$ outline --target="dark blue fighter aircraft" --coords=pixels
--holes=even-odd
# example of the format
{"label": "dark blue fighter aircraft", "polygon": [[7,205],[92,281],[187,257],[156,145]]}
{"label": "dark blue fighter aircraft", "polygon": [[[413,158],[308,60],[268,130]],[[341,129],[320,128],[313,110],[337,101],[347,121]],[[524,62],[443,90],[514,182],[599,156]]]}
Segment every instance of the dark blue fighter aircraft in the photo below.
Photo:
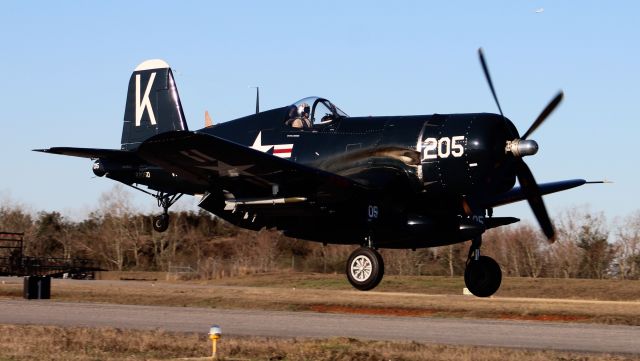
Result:
{"label": "dark blue fighter aircraft", "polygon": [[[472,240],[464,277],[466,285],[475,296],[488,297],[498,290],[502,277],[500,267],[492,258],[480,254],[482,234],[488,229],[518,222],[516,217],[493,217],[493,207],[527,199],[546,237],[553,242],[554,230],[541,196],[586,184],[581,178],[538,185],[523,158],[536,154],[539,145],[528,138],[562,100],[562,92],[556,95],[522,137],[510,120],[503,116],[481,51],[480,60],[500,113],[444,114],[410,116],[350,117],[327,99],[316,97],[306,98],[291,105],[262,112],[194,131],[188,129],[172,72],[167,63],[161,60],[148,60],[138,66],[130,77],[120,150],[58,147],[38,151],[95,159],[92,172],[134,187],[155,197],[165,212],[154,219],[154,229],[159,232],[166,230],[169,223],[168,208],[183,195],[203,195],[199,206],[236,225],[247,229],[275,228],[292,237],[325,243],[361,245],[349,258],[346,269],[347,279],[358,290],[371,290],[381,281],[385,269],[378,248],[415,248],[439,246]],[[514,187],[517,177],[520,187]]]}

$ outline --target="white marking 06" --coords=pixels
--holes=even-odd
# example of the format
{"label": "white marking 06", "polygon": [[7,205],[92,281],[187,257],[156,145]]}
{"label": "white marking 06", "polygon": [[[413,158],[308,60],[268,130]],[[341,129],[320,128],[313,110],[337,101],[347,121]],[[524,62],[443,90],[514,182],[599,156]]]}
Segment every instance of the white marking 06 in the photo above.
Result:
{"label": "white marking 06", "polygon": [[425,139],[423,143],[423,160],[442,158],[447,158],[452,155],[454,157],[461,157],[464,153],[464,144],[467,139],[463,136],[452,136],[454,137],[430,138]]}
{"label": "white marking 06", "polygon": [[379,212],[378,206],[373,205],[369,205],[368,208],[368,216],[370,219],[374,219],[378,218]]}

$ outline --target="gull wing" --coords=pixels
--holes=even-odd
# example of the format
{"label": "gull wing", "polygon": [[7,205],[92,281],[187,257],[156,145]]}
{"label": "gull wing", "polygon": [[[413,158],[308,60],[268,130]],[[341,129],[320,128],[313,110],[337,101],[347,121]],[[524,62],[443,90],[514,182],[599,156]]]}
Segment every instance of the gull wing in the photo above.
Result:
{"label": "gull wing", "polygon": [[354,191],[364,190],[364,186],[342,176],[280,158],[216,136],[204,133],[184,131],[174,131],[156,135],[143,142],[136,151],[138,157],[197,184],[205,185],[211,189],[221,189],[231,192],[237,198],[297,197],[304,196],[318,200],[337,200],[351,197]]}

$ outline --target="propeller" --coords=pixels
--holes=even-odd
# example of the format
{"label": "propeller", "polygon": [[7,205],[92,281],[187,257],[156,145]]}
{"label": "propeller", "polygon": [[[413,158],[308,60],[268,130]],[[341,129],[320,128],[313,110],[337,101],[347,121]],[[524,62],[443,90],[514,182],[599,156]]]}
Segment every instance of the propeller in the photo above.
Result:
{"label": "propeller", "polygon": [[488,66],[487,66],[482,48],[479,48],[478,51],[481,64],[487,81],[495,101],[499,110],[500,114],[504,117],[504,116],[495,91],[491,77],[489,73]]}
{"label": "propeller", "polygon": [[522,137],[522,139],[527,139],[529,135],[531,135],[546,119],[555,109],[563,99],[564,95],[563,91],[559,91],[558,93],[550,102],[540,114],[527,131]]}
{"label": "propeller", "polygon": [[[518,138],[516,134],[507,127],[514,138],[506,143],[505,150],[513,155],[515,159],[516,174],[522,190],[543,232],[551,244],[555,239],[555,233],[554,228],[543,201],[541,192],[537,183],[531,171],[522,158],[528,155],[535,155],[538,149],[538,145],[535,141],[527,139],[548,117],[556,108],[562,100],[564,95],[561,90],[547,105],[531,125],[522,137]],[[500,106],[486,62],[482,48],[479,48],[478,53],[484,74],[500,113],[504,118],[504,115]]]}
{"label": "propeller", "polygon": [[551,244],[555,241],[555,233],[554,228],[546,209],[537,183],[529,168],[524,161],[521,160],[516,163],[517,171],[517,177],[520,184],[530,206],[543,232]]}

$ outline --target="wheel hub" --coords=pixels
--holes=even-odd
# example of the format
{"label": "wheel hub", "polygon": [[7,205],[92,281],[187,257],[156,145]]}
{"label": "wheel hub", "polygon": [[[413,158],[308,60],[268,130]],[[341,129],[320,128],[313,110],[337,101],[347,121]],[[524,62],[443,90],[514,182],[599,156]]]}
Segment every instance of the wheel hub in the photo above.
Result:
{"label": "wheel hub", "polygon": [[351,276],[358,281],[362,282],[367,280],[371,276],[372,270],[372,265],[371,260],[367,257],[363,255],[359,255],[352,261],[351,268]]}

